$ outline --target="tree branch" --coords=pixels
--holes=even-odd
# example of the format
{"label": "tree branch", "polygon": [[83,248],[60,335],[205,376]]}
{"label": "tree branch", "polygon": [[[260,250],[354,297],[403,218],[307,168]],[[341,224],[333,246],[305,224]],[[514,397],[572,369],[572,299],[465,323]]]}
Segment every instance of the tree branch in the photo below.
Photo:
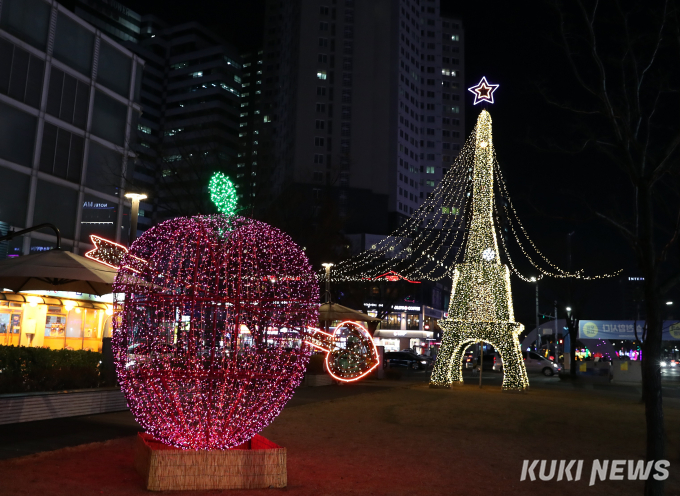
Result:
{"label": "tree branch", "polygon": [[658,286],[658,291],[661,296],[669,291],[680,282],[680,270],[672,276],[668,278],[668,279]]}
{"label": "tree branch", "polygon": [[610,217],[598,211],[594,211],[594,214],[598,217],[604,220],[613,226],[620,230],[620,231],[624,237],[628,238],[631,243],[635,245],[637,244],[637,238],[634,233],[633,233],[627,228],[619,222],[616,221]]}

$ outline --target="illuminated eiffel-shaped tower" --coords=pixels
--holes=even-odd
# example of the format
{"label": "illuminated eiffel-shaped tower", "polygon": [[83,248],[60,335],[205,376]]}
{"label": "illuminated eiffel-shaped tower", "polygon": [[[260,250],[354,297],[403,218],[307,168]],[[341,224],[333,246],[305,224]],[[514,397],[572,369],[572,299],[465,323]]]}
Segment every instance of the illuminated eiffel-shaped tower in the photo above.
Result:
{"label": "illuminated eiffel-shaped tower", "polygon": [[464,351],[470,344],[482,341],[493,345],[503,358],[503,389],[523,390],[529,386],[518,337],[524,326],[514,321],[512,297],[508,267],[501,263],[493,219],[494,203],[493,181],[494,153],[492,138],[492,123],[490,114],[484,109],[477,119],[473,174],[472,209],[463,262],[455,267],[452,278],[452,290],[448,316],[438,322],[443,331],[442,343],[430,382],[431,387],[448,387],[453,384],[462,384],[462,363]]}

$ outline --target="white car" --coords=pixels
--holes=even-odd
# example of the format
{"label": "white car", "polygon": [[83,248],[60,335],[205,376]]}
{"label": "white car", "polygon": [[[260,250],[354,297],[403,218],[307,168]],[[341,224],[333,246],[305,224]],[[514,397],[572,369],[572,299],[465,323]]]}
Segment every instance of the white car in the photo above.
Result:
{"label": "white car", "polygon": [[[536,353],[523,351],[522,352],[527,372],[539,372],[546,376],[552,376],[562,371],[563,366]],[[502,360],[499,355],[495,355],[494,358],[493,371],[502,371]]]}

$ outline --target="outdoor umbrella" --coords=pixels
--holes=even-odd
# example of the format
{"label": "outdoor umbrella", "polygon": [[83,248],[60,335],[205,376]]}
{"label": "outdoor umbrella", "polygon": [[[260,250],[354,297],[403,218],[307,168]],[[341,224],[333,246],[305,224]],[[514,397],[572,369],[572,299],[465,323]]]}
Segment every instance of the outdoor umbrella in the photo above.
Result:
{"label": "outdoor umbrella", "polygon": [[320,305],[319,312],[319,321],[323,322],[326,321],[341,321],[346,320],[370,322],[378,322],[382,319],[372,317],[368,315],[333,302]]}
{"label": "outdoor umbrella", "polygon": [[16,292],[35,290],[70,291],[97,295],[101,296],[112,292],[112,286],[117,270],[73,253],[56,249],[48,251],[0,261],[0,288],[7,288]]}

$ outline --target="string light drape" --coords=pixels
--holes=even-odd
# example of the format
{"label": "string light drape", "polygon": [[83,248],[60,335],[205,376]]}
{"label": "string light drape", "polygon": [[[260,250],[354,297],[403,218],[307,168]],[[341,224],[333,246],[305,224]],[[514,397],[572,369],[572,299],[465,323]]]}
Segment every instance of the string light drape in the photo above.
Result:
{"label": "string light drape", "polygon": [[[123,261],[114,285],[115,307],[113,346],[119,382],[133,414],[142,427],[160,441],[177,447],[195,449],[226,449],[242,444],[271,422],[280,412],[302,379],[310,354],[310,348],[303,340],[304,331],[318,322],[318,290],[315,275],[303,251],[284,233],[264,223],[244,218],[216,215],[172,219],[147,230],[133,245]],[[137,271],[128,268],[130,256],[145,260],[146,264]]]}
{"label": "string light drape", "polygon": [[[469,241],[472,197],[477,135],[479,130],[477,125],[467,140],[458,156],[441,181],[411,216],[391,234],[355,256],[335,264],[331,274],[331,281],[360,281],[373,280],[386,273],[392,271],[405,278],[417,281],[427,280],[436,281],[453,276],[455,265],[461,263],[465,244]],[[493,203],[492,215],[495,229],[500,229],[500,212],[504,213],[512,235],[508,241],[501,235],[501,246],[502,254],[513,273],[526,282],[534,282],[545,276],[561,278],[597,279],[617,276],[621,271],[595,275],[585,275],[583,270],[569,272],[560,268],[546,257],[537,247],[522,224],[511,198],[493,147],[488,150],[493,182],[495,186],[494,196],[502,201]],[[514,241],[535,272],[531,276],[521,273],[511,255],[509,241]],[[317,272],[318,279],[325,279],[325,272]]]}

